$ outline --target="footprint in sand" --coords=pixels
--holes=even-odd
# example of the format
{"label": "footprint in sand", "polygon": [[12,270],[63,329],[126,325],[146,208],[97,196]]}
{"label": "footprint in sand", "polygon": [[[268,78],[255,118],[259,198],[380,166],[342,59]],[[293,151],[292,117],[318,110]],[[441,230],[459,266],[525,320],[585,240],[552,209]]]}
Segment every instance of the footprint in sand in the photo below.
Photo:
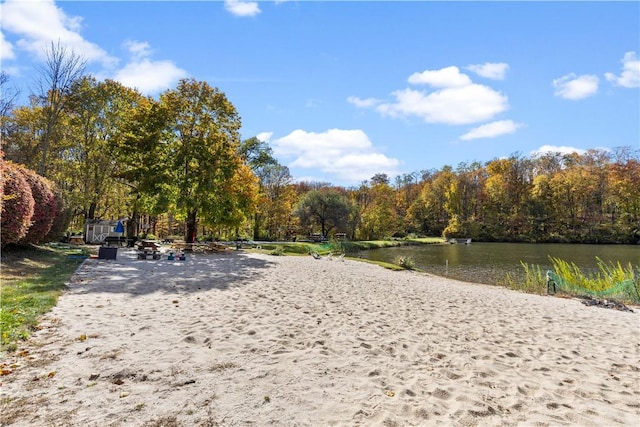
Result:
{"label": "footprint in sand", "polygon": [[451,398],[451,394],[446,390],[438,388],[436,388],[433,393],[433,396],[440,399],[446,400],[450,398]]}

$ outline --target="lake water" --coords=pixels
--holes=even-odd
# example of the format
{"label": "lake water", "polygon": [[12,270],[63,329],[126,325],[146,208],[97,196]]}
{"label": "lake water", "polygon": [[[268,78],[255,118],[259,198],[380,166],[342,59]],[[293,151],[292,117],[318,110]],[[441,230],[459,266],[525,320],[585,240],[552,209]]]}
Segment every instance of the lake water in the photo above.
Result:
{"label": "lake water", "polygon": [[640,264],[640,245],[604,245],[493,243],[473,242],[469,245],[461,244],[441,244],[414,246],[406,246],[365,251],[360,252],[358,256],[367,259],[392,263],[402,256],[412,257],[415,267],[430,273],[476,283],[497,284],[502,283],[508,272],[518,277],[524,273],[520,262],[539,265],[545,270],[551,267],[550,256],[574,263],[586,272],[597,269],[596,256],[606,262],[619,262],[624,266],[631,262],[637,269]]}

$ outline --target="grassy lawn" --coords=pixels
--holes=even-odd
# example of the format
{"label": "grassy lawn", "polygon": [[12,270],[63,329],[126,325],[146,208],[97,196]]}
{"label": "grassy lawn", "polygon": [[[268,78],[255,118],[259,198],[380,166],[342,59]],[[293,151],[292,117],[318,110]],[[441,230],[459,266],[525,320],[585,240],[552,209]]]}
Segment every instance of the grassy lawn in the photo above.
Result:
{"label": "grassy lawn", "polygon": [[88,250],[60,245],[49,245],[16,248],[12,247],[2,249],[0,295],[0,351],[14,351],[20,341],[27,339],[32,331],[37,329],[40,316],[50,310],[56,303],[59,296],[73,274],[83,260],[81,256],[88,256]]}

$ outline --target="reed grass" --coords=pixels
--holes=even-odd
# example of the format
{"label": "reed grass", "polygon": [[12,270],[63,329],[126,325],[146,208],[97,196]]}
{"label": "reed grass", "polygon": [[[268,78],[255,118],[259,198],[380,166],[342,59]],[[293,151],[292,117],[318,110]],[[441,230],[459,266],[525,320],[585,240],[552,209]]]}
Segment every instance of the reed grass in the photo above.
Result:
{"label": "reed grass", "polygon": [[614,263],[612,262],[606,263],[598,257],[596,258],[598,270],[591,273],[584,273],[575,263],[562,260],[554,257],[550,257],[553,267],[555,273],[566,282],[578,287],[591,291],[603,291],[609,289],[617,284],[627,280],[635,281],[634,267],[630,262],[627,267],[623,267],[620,262]]}
{"label": "reed grass", "polygon": [[[574,263],[553,257],[549,257],[553,271],[561,283],[557,283],[556,291],[575,295],[582,294],[597,295],[606,293],[608,297],[627,302],[640,303],[640,284],[636,273],[639,269],[630,263],[624,267],[620,262],[606,262],[596,256],[597,271],[585,272]],[[505,283],[508,288],[534,293],[543,294],[547,291],[548,278],[543,268],[538,265],[521,262],[523,269],[523,275],[516,277],[507,273]]]}
{"label": "reed grass", "polygon": [[505,284],[508,288],[529,293],[540,294],[546,293],[547,287],[547,281],[546,274],[540,266],[535,264],[527,264],[521,261],[520,263],[523,269],[523,274],[517,277],[509,273],[506,276]]}

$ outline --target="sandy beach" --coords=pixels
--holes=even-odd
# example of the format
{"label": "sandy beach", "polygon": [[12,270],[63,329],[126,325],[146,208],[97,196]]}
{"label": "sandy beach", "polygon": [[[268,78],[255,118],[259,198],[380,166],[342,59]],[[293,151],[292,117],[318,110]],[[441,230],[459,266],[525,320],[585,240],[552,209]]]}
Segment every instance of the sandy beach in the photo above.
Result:
{"label": "sandy beach", "polygon": [[42,327],[18,353],[7,356],[15,371],[1,378],[2,426],[558,426],[640,426],[640,314],[583,305],[578,299],[531,295],[491,286],[465,283],[415,272],[396,272],[363,262],[305,256],[275,256],[242,252],[188,255],[187,261],[137,260],[133,250],[119,249],[117,260],[85,260],[55,308],[43,320]]}

